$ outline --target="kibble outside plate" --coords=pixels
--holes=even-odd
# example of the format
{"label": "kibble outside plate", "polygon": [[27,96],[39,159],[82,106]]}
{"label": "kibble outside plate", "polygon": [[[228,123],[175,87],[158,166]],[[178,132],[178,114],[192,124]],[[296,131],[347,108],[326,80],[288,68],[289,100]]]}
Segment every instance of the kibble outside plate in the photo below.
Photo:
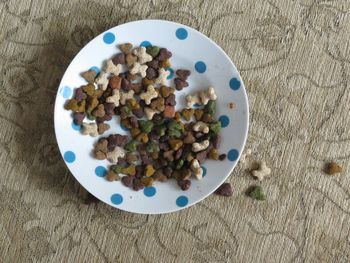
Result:
{"label": "kibble outside plate", "polygon": [[[141,20],[120,25],[112,28],[94,38],[75,57],[67,69],[62,79],[56,96],[54,116],[54,123],[56,135],[60,151],[70,171],[83,187],[100,200],[116,208],[135,213],[156,214],[174,212],[188,207],[202,200],[216,190],[227,178],[233,170],[239,159],[247,138],[249,114],[247,96],[243,82],[234,64],[219,46],[203,34],[190,27],[173,22],[160,20]],[[192,183],[190,190],[182,191],[177,185],[176,180],[169,180],[165,182],[157,182],[151,187],[147,187],[140,191],[134,191],[124,186],[120,181],[110,182],[105,179],[106,170],[110,163],[106,160],[102,161],[93,158],[92,154],[93,146],[99,137],[83,136],[79,131],[80,127],[72,122],[71,112],[64,109],[65,101],[72,97],[74,89],[87,83],[79,74],[89,69],[93,69],[99,72],[104,60],[108,59],[119,52],[117,45],[130,42],[136,46],[141,46],[155,45],[166,48],[172,52],[169,85],[173,86],[174,71],[179,68],[191,70],[191,75],[188,80],[189,87],[175,93],[177,102],[176,110],[183,108],[185,104],[185,95],[214,85],[217,96],[217,117],[220,121],[222,128],[221,132],[222,140],[219,153],[227,153],[227,158],[223,161],[216,161],[208,160],[203,164],[204,176],[202,180],[191,179]],[[119,120],[115,115],[112,120],[107,123],[112,126],[102,137],[114,133],[127,134],[119,125]],[[233,102],[234,108],[228,107]]]}

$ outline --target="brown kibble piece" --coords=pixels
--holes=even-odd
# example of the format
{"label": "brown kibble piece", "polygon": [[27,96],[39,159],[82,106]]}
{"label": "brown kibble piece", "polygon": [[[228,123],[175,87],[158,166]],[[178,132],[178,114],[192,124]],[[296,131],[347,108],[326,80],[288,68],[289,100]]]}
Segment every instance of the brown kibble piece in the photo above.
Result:
{"label": "brown kibble piece", "polygon": [[125,59],[126,61],[127,66],[130,67],[137,61],[137,57],[132,54],[127,54]]}
{"label": "brown kibble piece", "polygon": [[222,154],[220,155],[219,156],[219,160],[222,161],[226,159],[227,155],[226,154]]}
{"label": "brown kibble piece", "polygon": [[120,179],[120,176],[118,174],[111,170],[110,169],[107,173],[106,178],[108,181],[116,181]]}
{"label": "brown kibble piece", "polygon": [[121,87],[122,78],[118,76],[112,76],[109,80],[109,86],[113,89],[120,89]]}
{"label": "brown kibble piece", "polygon": [[175,78],[174,81],[175,86],[176,90],[180,90],[179,91],[186,87],[190,86],[189,85],[187,82],[179,78]]}
{"label": "brown kibble piece", "polygon": [[153,166],[154,165],[149,164],[147,166],[146,164],[145,171],[145,176],[148,177],[152,176],[154,174],[155,170]]}
{"label": "brown kibble piece", "polygon": [[129,99],[127,102],[127,105],[131,110],[136,109],[138,109],[140,106],[136,99],[135,98],[131,98],[133,99]]}
{"label": "brown kibble piece", "polygon": [[178,184],[183,191],[185,191],[189,189],[191,185],[191,181],[189,180],[178,180]]}
{"label": "brown kibble piece", "polygon": [[135,138],[138,134],[142,133],[141,132],[139,128],[132,128],[130,131],[132,137]]}
{"label": "brown kibble piece", "polygon": [[133,176],[130,176],[126,175],[128,176],[123,176],[121,179],[122,183],[126,186],[128,187],[132,187],[133,185],[133,178],[134,180]]}
{"label": "brown kibble piece", "polygon": [[340,165],[333,161],[326,163],[324,170],[326,174],[331,175],[333,175],[337,173],[341,173],[342,171],[342,167]]}
{"label": "brown kibble piece", "polygon": [[174,93],[174,88],[165,86],[161,86],[160,89],[160,93],[162,97],[167,98],[169,95]]}
{"label": "brown kibble piece", "polygon": [[167,152],[166,150],[163,154],[163,156],[166,160],[170,161],[173,161],[174,159],[174,150],[168,150]]}
{"label": "brown kibble piece", "polygon": [[153,152],[150,154],[153,159],[156,160],[157,160],[159,156],[159,152]]}
{"label": "brown kibble piece", "polygon": [[145,187],[149,187],[153,185],[154,179],[151,177],[147,177],[145,178],[141,178],[141,182],[143,183]]}
{"label": "brown kibble piece", "polygon": [[163,116],[167,118],[173,118],[175,115],[175,107],[173,106],[165,106],[163,113]]}
{"label": "brown kibble piece", "polygon": [[189,132],[186,132],[186,136],[184,137],[183,142],[186,144],[193,144],[196,140],[191,131],[187,131]]}
{"label": "brown kibble piece", "polygon": [[135,74],[131,74],[129,71],[126,76],[126,79],[131,82],[132,81],[136,80],[138,76]]}
{"label": "brown kibble piece", "polygon": [[96,159],[101,160],[107,159],[106,158],[106,153],[105,153],[101,151],[94,151],[94,155]]}
{"label": "brown kibble piece", "polygon": [[181,119],[181,114],[179,112],[175,112],[175,114],[174,119],[179,122]]}
{"label": "brown kibble piece", "polygon": [[109,124],[101,123],[99,124],[98,125],[98,133],[101,135],[102,134],[109,129],[110,129],[110,125]]}
{"label": "brown kibble piece", "polygon": [[153,80],[157,78],[158,76],[158,72],[156,71],[157,70],[151,67],[148,67],[146,71],[146,77],[151,80]]}
{"label": "brown kibble piece", "polygon": [[146,63],[147,66],[155,69],[159,69],[159,61],[154,59],[151,61]]}
{"label": "brown kibble piece", "polygon": [[143,78],[142,80],[142,84],[144,87],[148,87],[149,85],[153,85],[155,81],[154,80],[150,80],[147,78]]}
{"label": "brown kibble piece", "polygon": [[223,183],[214,193],[218,195],[225,196],[225,197],[229,197],[233,195],[233,192],[232,187],[230,183]]}
{"label": "brown kibble piece", "polygon": [[93,96],[95,91],[95,86],[93,84],[89,84],[85,86],[84,85],[83,89],[86,94],[90,96]]}
{"label": "brown kibble piece", "polygon": [[170,94],[166,99],[165,101],[165,105],[170,106],[175,106],[176,104],[176,98],[174,94]]}
{"label": "brown kibble piece", "polygon": [[205,122],[206,123],[210,123],[214,121],[213,117],[211,117],[213,116],[207,113],[204,113],[201,119],[201,121]]}
{"label": "brown kibble piece", "polygon": [[190,76],[191,72],[188,70],[183,69],[179,69],[176,71],[176,75],[181,79],[185,81],[186,81],[189,76]]}
{"label": "brown kibble piece", "polygon": [[194,109],[183,109],[182,111],[182,115],[185,120],[188,121],[191,119],[194,113]]}
{"label": "brown kibble piece", "polygon": [[165,176],[162,170],[163,169],[158,169],[154,174],[153,176],[154,180],[163,182],[167,180],[167,176]]}
{"label": "brown kibble piece", "polygon": [[121,44],[120,43],[119,48],[124,54],[130,54],[132,50],[133,46],[131,43],[123,43],[125,44]]}
{"label": "brown kibble piece", "polygon": [[198,121],[200,121],[202,117],[204,112],[202,111],[204,110],[199,109],[195,109],[194,112],[195,119]]}
{"label": "brown kibble piece", "polygon": [[160,111],[160,112],[164,111],[165,107],[164,105],[165,101],[164,98],[160,97],[156,98],[151,101],[150,107],[154,110]]}
{"label": "brown kibble piece", "polygon": [[107,147],[108,145],[108,140],[103,138],[104,139],[102,139],[98,141],[100,142],[96,143],[95,148],[96,151],[101,151],[105,153],[107,153],[108,149]]}
{"label": "brown kibble piece", "polygon": [[159,63],[159,67],[167,69],[165,68],[167,68],[171,67],[171,63],[169,59],[162,61]]}
{"label": "brown kibble piece", "polygon": [[119,53],[117,54],[112,58],[112,62],[116,65],[121,64],[125,64],[125,54],[123,53]]}
{"label": "brown kibble piece", "polygon": [[103,117],[105,114],[104,106],[103,104],[99,104],[96,109],[92,112],[93,116],[98,117]]}
{"label": "brown kibble piece", "polygon": [[131,89],[134,90],[135,94],[140,94],[142,90],[142,84],[140,83],[131,83],[130,86]]}
{"label": "brown kibble piece", "polygon": [[81,76],[89,83],[94,83],[95,79],[97,75],[96,71],[92,70],[88,70],[88,71],[81,73]]}
{"label": "brown kibble piece", "polygon": [[130,152],[126,153],[126,159],[127,163],[131,164],[135,163],[138,159],[138,156],[137,155]]}

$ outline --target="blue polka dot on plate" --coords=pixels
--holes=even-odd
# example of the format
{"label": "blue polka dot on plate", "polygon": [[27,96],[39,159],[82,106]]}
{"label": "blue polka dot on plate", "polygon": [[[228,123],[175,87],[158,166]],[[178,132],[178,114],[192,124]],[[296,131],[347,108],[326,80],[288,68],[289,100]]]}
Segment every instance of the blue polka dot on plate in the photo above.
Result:
{"label": "blue polka dot on plate", "polygon": [[95,174],[100,177],[104,177],[106,175],[107,171],[107,169],[105,167],[101,166],[97,166],[95,169]]}
{"label": "blue polka dot on plate", "polygon": [[176,36],[179,40],[183,40],[187,38],[188,34],[187,30],[184,28],[178,28],[176,31]]}
{"label": "blue polka dot on plate", "polygon": [[63,86],[65,87],[61,88],[60,92],[63,97],[63,98],[67,99],[71,97],[73,92],[71,88],[67,86]]}
{"label": "blue polka dot on plate", "polygon": [[219,120],[221,124],[221,127],[224,128],[228,126],[230,122],[229,117],[225,115],[223,115],[219,117]]}
{"label": "blue polka dot on plate", "polygon": [[111,197],[111,202],[116,205],[118,205],[122,203],[123,201],[123,197],[119,194],[113,194]]}
{"label": "blue polka dot on plate", "polygon": [[188,203],[188,198],[185,196],[179,196],[176,200],[176,205],[180,207],[183,207],[187,205]]}
{"label": "blue polka dot on plate", "polygon": [[152,43],[148,41],[145,41],[141,42],[140,46],[141,46],[145,47],[152,46]]}
{"label": "blue polka dot on plate", "polygon": [[148,187],[144,188],[144,195],[148,197],[151,197],[155,195],[156,193],[156,188],[152,186],[150,187]]}
{"label": "blue polka dot on plate", "polygon": [[94,71],[98,74],[100,73],[100,68],[96,66],[92,66],[89,70],[93,70]]}
{"label": "blue polka dot on plate", "polygon": [[108,32],[104,34],[103,37],[103,41],[107,44],[112,44],[115,40],[115,35],[113,33],[109,32]]}
{"label": "blue polka dot on plate", "polygon": [[204,73],[206,70],[206,65],[203,61],[199,61],[195,63],[195,70],[199,73]]}
{"label": "blue polka dot on plate", "polygon": [[207,173],[207,169],[203,166],[201,166],[202,170],[203,170],[202,177],[205,177]]}
{"label": "blue polka dot on plate", "polygon": [[74,121],[72,121],[71,126],[74,130],[79,131],[80,131],[81,127],[81,126],[74,123]]}
{"label": "blue polka dot on plate", "polygon": [[64,154],[64,160],[68,163],[73,163],[75,161],[76,157],[74,152],[72,151],[66,151]]}
{"label": "blue polka dot on plate", "polygon": [[232,78],[229,83],[231,89],[233,90],[237,90],[239,89],[241,85],[240,81],[236,78]]}
{"label": "blue polka dot on plate", "polygon": [[228,152],[227,157],[230,161],[236,161],[238,159],[239,153],[236,149],[232,149]]}
{"label": "blue polka dot on plate", "polygon": [[174,70],[171,68],[167,68],[166,70],[170,72],[169,76],[166,78],[169,80],[173,78],[174,74]]}

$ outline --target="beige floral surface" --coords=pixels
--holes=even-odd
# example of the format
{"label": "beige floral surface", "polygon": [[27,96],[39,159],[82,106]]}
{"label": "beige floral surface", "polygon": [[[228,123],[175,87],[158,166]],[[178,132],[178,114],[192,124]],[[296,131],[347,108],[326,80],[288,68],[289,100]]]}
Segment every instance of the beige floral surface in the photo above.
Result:
{"label": "beige floral surface", "polygon": [[[168,0],[75,1],[51,0],[0,0],[0,165],[0,262],[350,262],[350,178],[349,174],[350,142],[350,94],[349,83],[350,61],[350,2],[346,0],[225,0],[221,1],[199,0],[192,1]],[[236,64],[247,87],[251,114],[248,147],[253,149],[252,160],[266,160],[272,169],[272,174],[261,183],[267,194],[267,201],[254,201],[244,195],[245,188],[257,183],[246,171],[249,167],[240,164],[229,179],[234,189],[234,196],[230,198],[211,196],[195,206],[173,214],[151,216],[126,213],[97,202],[77,183],[66,167],[58,151],[53,130],[53,104],[60,79],[72,58],[93,37],[111,27],[129,21],[149,18],[168,19],[189,25],[206,34],[223,47]],[[345,172],[330,178],[321,171],[326,160],[335,160],[344,166]]]}

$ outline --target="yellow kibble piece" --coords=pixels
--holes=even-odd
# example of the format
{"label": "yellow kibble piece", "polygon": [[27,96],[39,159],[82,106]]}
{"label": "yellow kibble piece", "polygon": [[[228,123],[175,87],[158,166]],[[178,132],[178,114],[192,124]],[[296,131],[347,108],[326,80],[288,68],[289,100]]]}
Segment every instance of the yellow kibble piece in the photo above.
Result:
{"label": "yellow kibble piece", "polygon": [[139,142],[147,143],[149,139],[147,134],[145,133],[141,133],[137,135],[136,140],[141,141]]}
{"label": "yellow kibble piece", "polygon": [[146,187],[152,186],[154,181],[154,179],[150,177],[145,177],[147,178],[142,178],[141,181],[145,186]]}
{"label": "yellow kibble piece", "polygon": [[177,150],[182,147],[183,143],[183,141],[179,139],[172,139],[168,141],[170,142],[169,143],[172,149],[176,151]]}
{"label": "yellow kibble piece", "polygon": [[135,165],[129,165],[128,167],[122,168],[122,173],[128,175],[134,176],[136,173],[136,169]]}
{"label": "yellow kibble piece", "polygon": [[151,165],[147,165],[145,168],[145,176],[148,177],[152,176],[154,174],[155,170],[153,166]]}

